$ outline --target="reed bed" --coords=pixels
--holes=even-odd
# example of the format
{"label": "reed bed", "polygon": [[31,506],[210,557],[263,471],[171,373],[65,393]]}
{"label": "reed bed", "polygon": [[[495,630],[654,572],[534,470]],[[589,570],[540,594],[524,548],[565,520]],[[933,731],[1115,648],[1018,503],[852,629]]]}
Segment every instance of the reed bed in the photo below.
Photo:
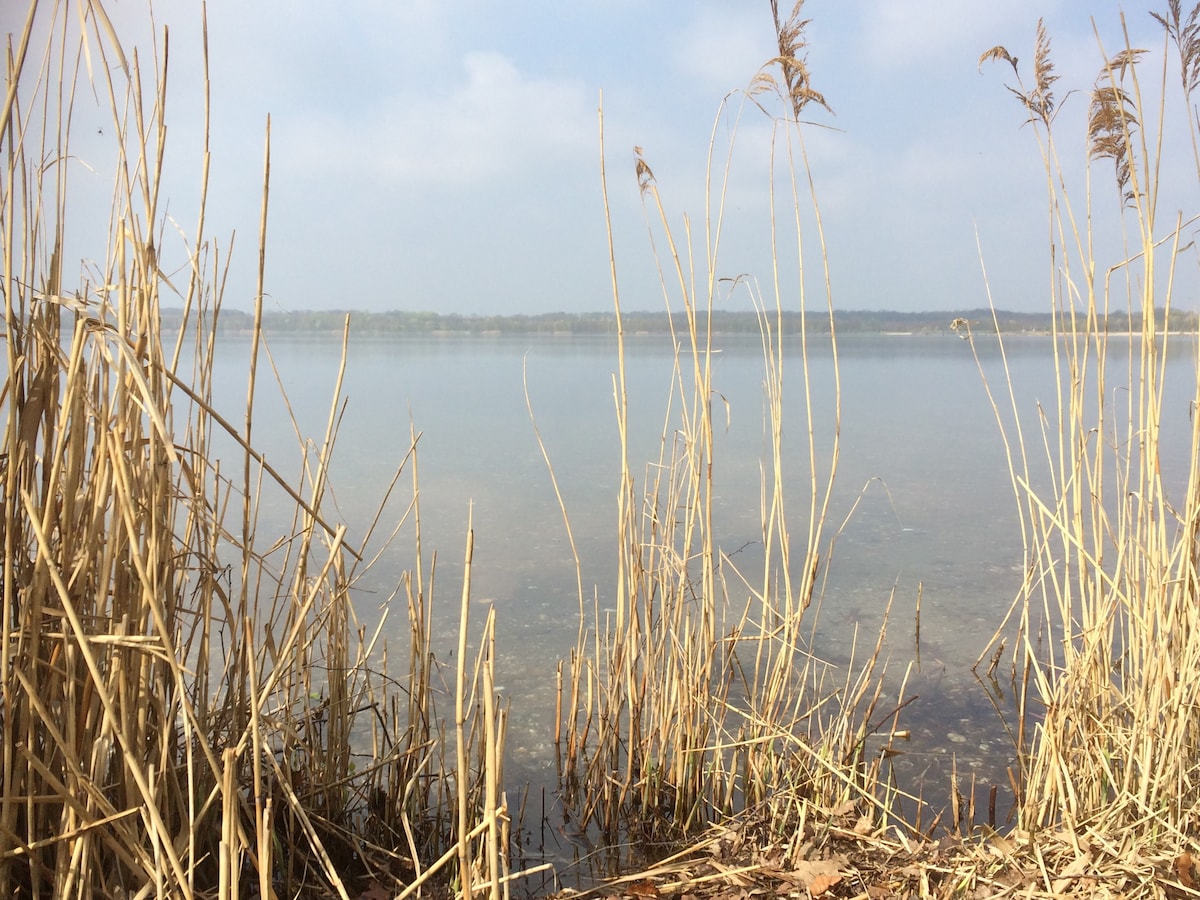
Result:
{"label": "reed bed", "polygon": [[[1200,621],[1197,617],[1197,530],[1200,524],[1200,381],[1169,385],[1164,373],[1168,347],[1196,356],[1199,335],[1168,335],[1168,314],[1192,296],[1179,297],[1178,284],[1195,264],[1191,236],[1196,219],[1167,194],[1166,172],[1189,161],[1171,160],[1164,133],[1182,121],[1196,146],[1195,94],[1200,70],[1200,5],[1188,11],[1174,0],[1152,15],[1164,29],[1162,68],[1147,70],[1144,51],[1131,45],[1100,49],[1097,77],[1086,96],[1088,183],[1082,186],[1071,175],[1075,161],[1060,155],[1056,80],[1050,36],[1038,23],[1030,82],[1005,47],[992,48],[980,60],[1011,65],[1017,83],[1012,87],[1037,138],[1046,173],[1057,392],[1032,426],[1010,388],[997,387],[993,400],[1003,432],[1026,546],[1025,580],[1003,636],[1012,641],[1009,657],[1021,704],[1018,834],[1036,848],[1042,834],[1060,836],[1059,864],[1073,874],[1056,889],[1101,895],[1148,896],[1195,887],[1190,854],[1200,810],[1198,789]],[[1191,444],[1183,472],[1163,466],[1167,437]],[[1106,256],[1099,223],[1118,217],[1124,246]],[[1107,333],[1107,313],[1125,312],[1141,328],[1129,334]],[[981,658],[1003,666],[999,635]]]}
{"label": "reed bed", "polygon": [[[806,169],[802,118],[809,105],[825,106],[805,66],[801,4],[783,18],[773,3],[779,51],[737,103],[725,101],[708,154],[709,194],[702,227],[674,226],[650,164],[639,147],[632,160],[660,270],[665,307],[684,314],[686,328],[674,334],[675,368],[657,456],[639,477],[630,449],[621,296],[613,259],[613,297],[618,326],[618,367],[613,383],[623,463],[617,497],[618,565],[610,612],[581,596],[581,637],[564,673],[562,768],[567,808],[576,828],[596,830],[606,845],[664,846],[735,814],[750,814],[766,842],[782,841],[790,858],[801,859],[811,848],[811,836],[835,815],[853,814],[857,826],[870,832],[885,819],[889,808],[887,769],[879,748],[889,743],[901,704],[882,695],[882,631],[850,665],[837,669],[814,656],[809,643],[820,590],[836,531],[828,519],[840,445],[836,388],[831,419],[821,421],[810,393],[808,335],[802,333],[799,365],[805,412],[796,443],[785,443],[782,394],[785,381],[781,317],[791,301],[781,284],[799,281],[801,308],[833,311],[819,212]],[[727,295],[752,304],[759,314],[764,366],[764,450],[760,498],[761,552],[751,569],[723,551],[714,515],[714,430],[722,428],[710,312]],[[775,125],[771,152],[772,210],[775,269],[765,291],[751,278],[724,279],[719,256],[733,146],[716,146],[726,115],[735,127],[746,108],[767,111]],[[807,483],[784,484],[784,458],[797,454],[807,461]],[[804,268],[811,226],[817,262]],[[832,374],[837,385],[836,341]],[[793,531],[796,511],[804,525]]]}
{"label": "reed bed", "polygon": [[[1200,377],[1174,406],[1164,373],[1168,321],[1195,218],[1159,219],[1168,69],[1148,101],[1140,52],[1128,45],[1106,56],[1089,96],[1088,156],[1114,173],[1116,191],[1078,194],[1059,154],[1051,41],[1038,27],[1031,87],[1005,47],[980,59],[1008,63],[1046,165],[1058,393],[1031,428],[1011,385],[988,386],[1006,445],[1026,545],[1026,578],[1009,619],[979,660],[1010,668],[1021,703],[1013,781],[1019,820],[1010,834],[974,827],[979,813],[954,783],[947,820],[896,822],[900,791],[887,761],[904,737],[905,675],[885,691],[885,630],[866,638],[836,667],[810,646],[839,527],[830,517],[840,444],[836,336],[830,418],[811,395],[809,334],[785,353],[781,324],[789,303],[833,313],[820,212],[805,155],[806,110],[827,105],[807,70],[801,2],[786,17],[771,3],[779,51],[744,93],[726,100],[709,146],[707,207],[700,228],[675,224],[645,153],[633,157],[667,309],[684,313],[658,456],[643,469],[631,458],[621,294],[612,257],[619,354],[614,386],[622,465],[616,500],[618,552],[610,613],[579,590],[580,636],[561,676],[560,769],[570,824],[610,849],[633,843],[656,864],[624,882],[633,895],[726,889],[935,896],[1188,895],[1198,887],[1190,840],[1200,820],[1197,786],[1200,630],[1196,611],[1200,476]],[[167,33],[136,49],[123,45],[97,0],[46,8],[33,3],[6,56],[0,231],[6,372],[0,395],[4,604],[0,640],[0,892],[13,897],[401,897],[433,891],[506,895],[512,882],[503,764],[506,711],[495,696],[495,614],[470,633],[472,530],[467,522],[454,670],[439,667],[433,650],[435,557],[422,547],[415,430],[377,515],[358,531],[338,520],[327,497],[344,395],[332,384],[327,428],[316,441],[301,436],[293,472],[256,450],[255,410],[268,401],[270,345],[262,327],[271,135],[267,122],[255,311],[244,409],[214,409],[215,342],[232,250],[206,232],[207,133],[192,236],[165,215]],[[765,379],[760,553],[750,565],[723,551],[716,513],[720,411],[710,314],[722,296],[752,303],[760,318]],[[766,288],[750,277],[723,278],[721,248],[737,123],[747,109],[771,116],[772,269]],[[115,164],[111,210],[101,233],[81,237],[72,176],[75,93],[103,96]],[[1200,12],[1173,1],[1157,16],[1173,54],[1199,183],[1194,94],[1200,83]],[[370,627],[356,611],[356,589],[374,561],[410,534],[414,563]],[[1088,228],[1107,209],[1122,218],[1128,245],[1115,259],[1102,258]],[[1164,428],[1191,436],[1186,472],[1161,465]],[[392,661],[381,638],[389,615],[405,615],[408,644]],[[292,513],[285,535],[261,537],[261,511],[282,501]],[[783,392],[797,368],[804,416],[785,433]],[[1123,310],[1142,324],[1138,334],[1108,334],[1106,313]],[[164,302],[182,308],[182,327],[167,334],[159,321]],[[785,459],[805,459],[807,479],[784,483]],[[68,287],[74,256],[94,259]]]}
{"label": "reed bed", "polygon": [[[1185,266],[1194,270],[1195,215],[1179,212],[1159,190],[1166,173],[1177,170],[1163,135],[1172,119],[1185,121],[1200,182],[1195,94],[1200,85],[1200,9],[1171,0],[1153,16],[1164,29],[1165,64],[1148,79],[1138,47],[1101,48],[1097,78],[1086,96],[1087,179],[1081,184],[1059,151],[1058,97],[1049,34],[1038,23],[1030,83],[1006,47],[994,47],[979,60],[1011,64],[1017,97],[1045,162],[1056,395],[1033,411],[1023,409],[1012,382],[986,385],[1005,445],[1025,546],[1025,579],[1009,615],[978,659],[993,680],[1009,665],[1019,708],[1011,779],[1018,819],[1007,833],[995,832],[993,787],[987,824],[955,774],[948,811],[929,827],[902,821],[885,828],[897,787],[863,749],[876,728],[894,741],[904,691],[892,706],[881,695],[880,647],[837,680],[805,647],[800,622],[836,536],[826,517],[837,457],[837,422],[829,456],[818,453],[811,403],[805,428],[810,465],[805,543],[793,549],[779,477],[783,353],[772,322],[783,302],[775,278],[772,310],[749,280],[737,279],[762,312],[766,402],[762,570],[751,580],[721,556],[712,518],[713,422],[712,335],[693,327],[679,336],[674,399],[662,437],[663,452],[638,485],[626,451],[619,499],[620,579],[613,614],[582,635],[570,666],[565,772],[580,824],[595,823],[612,840],[677,836],[713,820],[707,841],[621,882],[630,893],[807,890],[810,895],[1019,896],[1192,896],[1200,887],[1193,836],[1200,820],[1197,573],[1200,497],[1200,377],[1179,389],[1164,377],[1168,338],[1200,360],[1200,334],[1167,334]],[[676,240],[650,167],[639,150],[634,164],[661,254],[666,304],[700,323],[716,298],[723,192],[718,184],[699,237],[687,222]],[[773,2],[780,53],[749,92],[757,106],[774,90],[789,111],[778,135],[792,184],[804,184],[802,109],[825,98],[813,91],[804,62],[800,6],[783,22]],[[1167,434],[1183,435],[1191,450],[1181,472],[1163,467]],[[1116,216],[1124,244],[1109,258],[1099,221]],[[619,429],[627,447],[623,364],[615,382]],[[1110,312],[1139,324],[1133,333],[1108,333]],[[952,323],[974,347],[973,322]],[[821,246],[819,209],[810,211]]]}
{"label": "reed bed", "polygon": [[[300,444],[296,471],[282,472],[255,448],[255,408],[272,398],[258,368],[271,354],[261,323],[270,164],[270,128],[267,122],[254,329],[244,411],[221,411],[211,405],[216,335],[231,248],[206,233],[208,105],[192,235],[169,221],[163,196],[169,35],[161,31],[149,46],[125,47],[99,2],[30,5],[20,32],[9,36],[0,136],[5,161],[0,199],[5,378],[0,394],[0,490],[4,605],[0,631],[0,893],[13,897],[201,897],[400,896],[450,884],[462,894],[505,894],[511,876],[499,851],[508,842],[501,769],[505,714],[493,694],[494,619],[475,638],[479,655],[466,654],[471,545],[468,531],[458,670],[449,677],[433,662],[433,567],[420,543],[415,432],[387,495],[400,496],[409,473],[413,492],[393,527],[381,513],[357,533],[335,519],[326,500],[343,395],[334,384],[326,433]],[[102,130],[115,163],[111,210],[98,233],[83,233],[93,213],[75,201],[74,109],[83,92],[100,97],[110,115]],[[374,558],[411,532],[416,561],[370,629],[357,615],[353,592]],[[388,607],[407,617],[410,644],[393,676],[381,638]],[[259,535],[259,513],[268,502],[292,509],[291,525],[277,541]],[[159,325],[165,303],[182,308],[182,327],[168,335]]]}

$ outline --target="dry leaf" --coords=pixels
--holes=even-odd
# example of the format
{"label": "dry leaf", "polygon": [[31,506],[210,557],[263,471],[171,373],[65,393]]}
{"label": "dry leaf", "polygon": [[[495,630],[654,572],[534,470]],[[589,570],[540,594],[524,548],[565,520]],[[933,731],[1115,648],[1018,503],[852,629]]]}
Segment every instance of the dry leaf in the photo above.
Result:
{"label": "dry leaf", "polygon": [[853,829],[856,834],[861,835],[869,835],[873,830],[873,817],[869,814],[865,814],[858,819]]}
{"label": "dry leaf", "polygon": [[1189,852],[1185,851],[1175,860],[1175,871],[1181,884],[1186,888],[1191,889],[1195,887],[1196,883],[1194,875],[1194,862],[1193,858]]}
{"label": "dry leaf", "polygon": [[809,888],[810,894],[814,897],[821,896],[830,890],[842,880],[841,874],[819,875],[810,883]]}
{"label": "dry leaf", "polygon": [[784,856],[783,848],[777,845],[773,845],[763,850],[759,855],[762,863],[771,867],[776,868],[782,863]]}
{"label": "dry leaf", "polygon": [[1001,858],[1007,858],[1012,856],[1015,852],[1017,848],[1015,843],[1008,838],[997,833],[992,836],[988,842],[987,846],[990,851]]}
{"label": "dry leaf", "polygon": [[823,860],[805,861],[798,863],[791,873],[779,873],[789,880],[800,883],[811,891],[818,878],[836,876],[840,879],[841,875],[841,869],[846,860],[836,858]]}
{"label": "dry leaf", "polygon": [[1052,892],[1056,894],[1062,893],[1068,885],[1077,880],[1089,868],[1091,861],[1087,856],[1079,856],[1059,873],[1059,877],[1052,882]]}
{"label": "dry leaf", "polygon": [[644,879],[630,884],[626,887],[627,893],[637,897],[657,898],[659,895],[659,891],[655,883],[649,879]]}

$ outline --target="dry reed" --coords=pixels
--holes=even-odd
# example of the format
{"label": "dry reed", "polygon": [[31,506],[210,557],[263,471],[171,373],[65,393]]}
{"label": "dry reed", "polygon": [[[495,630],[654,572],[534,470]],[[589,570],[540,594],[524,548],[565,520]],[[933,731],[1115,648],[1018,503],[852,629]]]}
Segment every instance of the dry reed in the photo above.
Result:
{"label": "dry reed", "polygon": [[[0,894],[33,897],[355,896],[365,889],[417,892],[433,878],[497,897],[509,878],[500,858],[506,816],[499,778],[505,718],[494,702],[490,626],[471,681],[457,687],[458,763],[452,762],[436,708],[440,691],[431,652],[433,567],[424,560],[416,499],[416,433],[396,472],[412,469],[413,499],[394,529],[375,537],[386,508],[356,536],[326,513],[329,471],[343,399],[338,378],[323,439],[290,480],[254,449],[254,412],[266,399],[257,366],[270,350],[261,326],[270,157],[267,127],[254,327],[243,425],[212,408],[214,346],[229,250],[205,231],[208,166],[207,74],[203,159],[194,235],[177,240],[166,227],[163,166],[166,135],[168,34],[137,48],[125,46],[98,1],[31,5],[22,32],[10,36],[0,134],[5,159],[0,201],[5,377],[0,397],[4,609],[0,633]],[[402,677],[388,675],[379,626],[368,631],[354,611],[353,586],[408,522],[415,530],[415,564],[392,598],[408,613],[410,644]],[[107,230],[81,237],[73,230],[90,219],[74,200],[72,131],[76,91],[101,95],[111,117],[103,131],[116,160]],[[294,514],[286,538],[269,545],[257,535],[259,510],[282,501]],[[76,286],[66,284],[68,247],[81,241],[99,260]],[[182,325],[172,337],[160,326],[160,303],[182,307]],[[166,258],[183,262],[168,278]]]}
{"label": "dry reed", "polygon": [[[869,653],[837,673],[808,650],[811,606],[833,543],[828,517],[839,448],[836,341],[833,359],[834,413],[830,421],[818,421],[808,377],[803,378],[805,416],[797,445],[786,445],[783,436],[784,341],[780,322],[789,299],[780,284],[794,276],[801,284],[800,306],[833,312],[819,211],[807,172],[800,115],[810,102],[825,107],[803,58],[804,26],[799,2],[785,20],[774,7],[779,50],[742,98],[765,112],[773,95],[784,111],[774,115],[771,168],[788,197],[778,210],[772,189],[771,223],[775,266],[768,292],[750,278],[722,279],[719,260],[732,145],[721,170],[716,139],[726,107],[735,125],[743,109],[724,105],[708,150],[709,191],[702,233],[674,229],[645,153],[635,147],[634,173],[646,210],[666,307],[683,313],[684,330],[673,334],[675,369],[657,456],[639,483],[631,457],[621,298],[611,255],[619,360],[613,384],[623,465],[617,499],[618,562],[612,614],[602,618],[597,601],[570,661],[564,691],[563,775],[568,806],[578,828],[592,828],[608,846],[634,840],[639,849],[697,833],[715,821],[750,810],[769,841],[788,836],[789,852],[799,859],[813,830],[838,810],[881,822],[889,809],[880,757],[866,750],[868,736],[895,728],[896,712],[881,715],[882,632]],[[764,362],[765,447],[761,504],[761,558],[744,570],[722,551],[714,513],[714,405],[719,394],[713,375],[712,306],[726,284],[750,301],[759,314]],[[785,455],[798,453],[808,462],[808,479],[800,487],[804,526],[794,542],[783,472]],[[812,301],[804,277],[805,225],[814,221],[822,280]],[[806,375],[810,365],[807,332],[801,334],[799,365]]]}
{"label": "dry reed", "polygon": [[[1038,22],[1031,87],[1006,47],[994,47],[979,59],[1007,61],[1018,78],[1014,93],[1039,139],[1048,195],[1056,395],[1031,429],[1009,380],[988,395],[1002,430],[1026,551],[1026,578],[1008,621],[981,655],[993,677],[1008,646],[1020,712],[1012,786],[1018,801],[1018,827],[1006,836],[980,825],[973,778],[966,794],[953,777],[948,827],[981,841],[937,846],[921,840],[939,825],[897,827],[892,844],[878,831],[879,815],[854,821],[855,810],[879,811],[879,771],[861,752],[880,694],[875,655],[837,690],[822,690],[819,664],[804,654],[796,626],[820,566],[828,481],[811,466],[809,536],[802,565],[790,566],[782,484],[765,479],[763,527],[767,564],[744,606],[734,602],[717,570],[712,515],[712,335],[694,329],[713,302],[723,194],[705,220],[703,267],[689,271],[693,233],[675,242],[650,165],[638,149],[634,171],[664,244],[666,305],[681,304],[692,327],[677,338],[676,410],[662,433],[662,452],[639,494],[626,450],[619,504],[621,571],[615,615],[580,642],[572,660],[565,769],[582,822],[594,819],[611,839],[642,836],[647,823],[674,834],[740,809],[761,826],[759,851],[744,865],[728,851],[745,833],[713,832],[721,861],[693,867],[700,874],[718,867],[726,888],[779,890],[780,882],[797,881],[816,896],[815,879],[795,877],[815,835],[837,833],[859,847],[855,864],[839,857],[835,879],[854,873],[864,897],[885,889],[922,896],[1186,896],[1200,888],[1192,843],[1200,809],[1197,791],[1200,636],[1197,603],[1200,504],[1200,378],[1187,385],[1189,404],[1166,406],[1167,324],[1196,216],[1159,221],[1168,68],[1162,70],[1157,103],[1147,101],[1140,75],[1143,53],[1129,44],[1104,59],[1088,100],[1088,162],[1109,165],[1114,191],[1077,205],[1055,139],[1059,107],[1049,33]],[[1188,11],[1169,0],[1165,14],[1153,13],[1176,52],[1185,119],[1200,179],[1194,94],[1200,84],[1200,4]],[[772,2],[781,47],[778,79],[764,71],[752,95],[774,88],[795,122],[812,86],[796,48],[804,46],[798,5],[786,24]],[[782,351],[763,312],[769,458],[777,461]],[[1091,224],[1108,209],[1122,220],[1128,243],[1114,258],[1102,260]],[[672,862],[646,872],[658,879],[642,890],[704,892],[710,873],[674,878],[686,866]],[[1190,450],[1182,474],[1163,469],[1163,426],[1189,434]],[[619,362],[616,391],[622,447],[627,446],[624,370]],[[1122,311],[1141,329],[1129,335],[1107,332],[1108,314]],[[864,876],[873,854],[904,866]],[[1200,335],[1175,336],[1200,358]],[[803,154],[802,131],[788,129],[788,145]],[[988,825],[995,824],[996,788],[988,794]],[[902,703],[876,720],[891,728]],[[954,323],[974,345],[969,322]]]}
{"label": "dry reed", "polygon": [[[1194,95],[1200,52],[1195,33],[1199,6],[1187,13],[1173,0],[1163,14],[1151,13],[1165,29],[1163,68],[1145,84],[1143,51],[1129,44],[1102,57],[1097,77],[1088,95],[1087,146],[1096,186],[1079,198],[1058,148],[1050,41],[1042,23],[1037,30],[1033,88],[1024,88],[1015,60],[1001,47],[980,59],[1007,59],[1019,76],[1015,93],[1030,114],[1045,167],[1048,195],[1056,396],[1040,414],[1041,430],[1021,427],[1023,413],[1012,391],[992,401],[1003,431],[1025,539],[1026,576],[1008,632],[1014,634],[1012,666],[1022,704],[1020,834],[1033,836],[1029,852],[1051,831],[1062,836],[1042,886],[1047,890],[1147,896],[1194,887],[1171,863],[1189,852],[1200,810],[1196,786],[1200,747],[1195,711],[1200,703],[1200,622],[1197,618],[1197,539],[1200,516],[1200,380],[1185,385],[1191,404],[1173,409],[1163,402],[1170,390],[1165,365],[1169,342],[1200,354],[1197,336],[1168,335],[1167,316],[1176,305],[1181,265],[1191,266],[1189,232],[1197,218],[1181,214],[1162,220],[1161,175],[1171,164],[1163,134],[1177,115],[1196,143]],[[1189,434],[1190,450],[1182,475],[1162,466],[1168,433]],[[1096,235],[1102,217],[1119,218],[1126,244],[1107,258]],[[1166,50],[1174,47],[1182,91],[1177,110],[1171,108]],[[1106,316],[1122,309],[1141,327],[1128,335],[1107,332]],[[1071,878],[1054,877],[1055,866],[1071,869]],[[994,644],[993,670],[1003,649]]]}

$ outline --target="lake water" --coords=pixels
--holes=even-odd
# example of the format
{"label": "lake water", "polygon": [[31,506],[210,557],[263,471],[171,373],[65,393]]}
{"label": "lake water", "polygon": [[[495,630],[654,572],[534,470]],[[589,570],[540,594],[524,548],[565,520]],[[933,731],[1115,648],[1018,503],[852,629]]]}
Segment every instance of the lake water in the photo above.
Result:
{"label": "lake water", "polygon": [[[619,452],[613,394],[617,355],[613,339],[573,337],[425,337],[408,339],[352,338],[344,390],[347,402],[332,475],[335,496],[355,546],[408,446],[410,422],[423,434],[418,446],[424,547],[439,551],[436,599],[442,659],[448,659],[457,622],[464,538],[470,508],[474,525],[473,596],[480,610],[493,603],[498,611],[498,681],[512,705],[507,745],[509,784],[553,782],[554,669],[572,648],[578,625],[575,573],[563,522],[526,407],[524,384],[552,460],[582,559],[585,590],[603,608],[613,595]],[[818,656],[844,661],[856,626],[872,645],[892,591],[895,596],[886,650],[895,683],[916,655],[913,624],[918,590],[921,594],[920,664],[906,691],[920,696],[899,721],[913,733],[904,763],[913,778],[925,773],[944,791],[947,759],[956,754],[960,773],[977,771],[983,783],[1004,783],[1014,754],[987,693],[970,671],[1021,585],[1022,549],[1013,492],[999,429],[969,344],[955,336],[850,336],[840,339],[842,447],[831,523],[839,524],[862,495],[837,539],[814,641]],[[763,361],[758,339],[719,337],[714,379],[721,426],[714,452],[720,546],[751,555],[759,538],[759,466],[763,459]],[[320,444],[341,354],[341,338],[288,337],[270,340],[274,361],[302,430]],[[627,341],[632,458],[636,472],[656,456],[672,381],[672,349],[667,338],[640,336]],[[1006,339],[1009,368],[1026,435],[1036,441],[1037,403],[1054,410],[1055,379],[1049,338],[1017,335]],[[807,481],[802,368],[796,345],[785,356],[784,421],[793,533],[806,531]],[[1168,469],[1185,465],[1195,346],[1182,338],[1169,353],[1170,378],[1179,385],[1164,408],[1164,433],[1178,436],[1163,455]],[[281,403],[260,386],[255,417],[256,444],[284,474],[299,472],[294,432]],[[410,528],[356,587],[359,616],[372,621],[413,560]],[[819,445],[827,448],[834,422],[832,354],[826,340],[812,342],[809,376]],[[244,403],[248,339],[222,338],[217,359],[217,407],[237,411]],[[1011,421],[1002,363],[995,341],[982,341],[983,368]],[[391,643],[402,648],[407,640],[402,608],[392,611]],[[264,546],[286,526],[265,511],[261,527]],[[402,513],[410,491],[407,475],[391,512],[393,521]]]}

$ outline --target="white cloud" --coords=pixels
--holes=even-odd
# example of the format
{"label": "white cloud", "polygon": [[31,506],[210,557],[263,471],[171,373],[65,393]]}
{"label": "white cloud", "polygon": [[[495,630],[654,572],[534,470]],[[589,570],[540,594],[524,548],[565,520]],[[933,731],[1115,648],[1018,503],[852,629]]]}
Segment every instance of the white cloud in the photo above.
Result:
{"label": "white cloud", "polygon": [[596,126],[594,109],[580,82],[533,77],[521,72],[511,59],[494,52],[475,52],[463,57],[457,78],[428,86],[422,93],[401,93],[372,103],[352,121],[328,110],[302,127],[326,136],[295,160],[304,166],[345,166],[349,158],[361,179],[383,179],[386,183],[445,184],[467,186],[518,173],[533,173],[550,162],[594,152]]}
{"label": "white cloud", "polygon": [[920,65],[951,56],[958,58],[964,54],[977,56],[988,48],[1028,32],[1031,42],[1036,20],[1058,4],[1041,0],[1010,0],[1001,4],[990,0],[958,0],[948,3],[943,0],[880,0],[866,8],[860,19],[864,56],[870,64],[886,68]]}
{"label": "white cloud", "polygon": [[746,87],[760,67],[777,52],[771,41],[770,16],[765,14],[765,8],[755,8],[751,13],[741,4],[730,7],[704,8],[678,33],[670,39],[671,59],[680,71],[699,82],[699,87],[721,93]]}

